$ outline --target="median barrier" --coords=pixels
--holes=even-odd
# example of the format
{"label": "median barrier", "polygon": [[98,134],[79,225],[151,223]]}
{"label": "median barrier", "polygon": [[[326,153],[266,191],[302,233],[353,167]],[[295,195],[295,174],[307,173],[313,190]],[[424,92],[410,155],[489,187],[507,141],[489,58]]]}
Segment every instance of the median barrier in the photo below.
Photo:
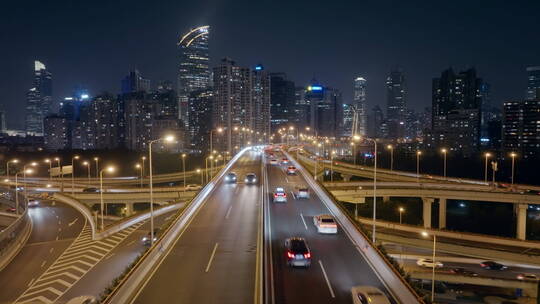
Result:
{"label": "median barrier", "polygon": [[[12,259],[17,255],[27,242],[32,230],[32,222],[28,213],[28,209],[25,205],[20,207],[24,210],[20,216],[7,227],[4,230],[0,231],[0,271],[11,262]],[[25,200],[24,195],[19,194],[19,201],[24,202]]]}

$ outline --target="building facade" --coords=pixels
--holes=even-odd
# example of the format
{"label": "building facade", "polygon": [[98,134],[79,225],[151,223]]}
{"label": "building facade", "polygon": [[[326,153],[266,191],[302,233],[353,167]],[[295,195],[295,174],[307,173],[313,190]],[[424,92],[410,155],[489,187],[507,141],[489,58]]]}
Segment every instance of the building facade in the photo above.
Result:
{"label": "building facade", "polygon": [[353,87],[353,102],[357,114],[356,115],[355,125],[353,127],[352,132],[357,135],[363,136],[367,136],[368,122],[367,104],[366,97],[366,92],[367,82],[365,78],[361,77],[354,78]]}
{"label": "building facade", "polygon": [[270,73],[270,96],[271,128],[271,132],[275,132],[282,127],[293,125],[299,126],[303,125],[301,117],[296,111],[295,84],[293,81],[287,79],[286,73]]}
{"label": "building facade", "polygon": [[258,64],[252,72],[252,82],[251,80],[252,88],[252,116],[253,116],[251,129],[253,130],[253,140],[257,143],[263,143],[268,142],[271,130],[271,78],[269,74],[262,65]]}
{"label": "building facade", "polygon": [[508,153],[511,152],[517,152],[520,157],[527,158],[540,157],[540,99],[535,100],[513,101],[508,101],[503,103],[502,145],[504,151]]}
{"label": "building facade", "polygon": [[531,66],[533,67],[528,67],[526,68],[527,74],[527,84],[526,99],[529,100],[535,100],[540,99],[540,66]]}
{"label": "building facade", "polygon": [[43,126],[44,118],[49,114],[52,103],[52,75],[45,65],[39,61],[34,61],[34,76],[32,88],[29,89],[26,96],[27,103],[26,104],[26,111],[25,128],[27,133],[32,134],[43,134]]}
{"label": "building facade", "polygon": [[405,134],[405,125],[407,110],[407,105],[406,101],[407,97],[407,90],[405,77],[403,71],[400,69],[393,69],[390,73],[386,80],[387,100],[387,121],[389,129],[389,133],[388,136],[393,139],[403,138]]}

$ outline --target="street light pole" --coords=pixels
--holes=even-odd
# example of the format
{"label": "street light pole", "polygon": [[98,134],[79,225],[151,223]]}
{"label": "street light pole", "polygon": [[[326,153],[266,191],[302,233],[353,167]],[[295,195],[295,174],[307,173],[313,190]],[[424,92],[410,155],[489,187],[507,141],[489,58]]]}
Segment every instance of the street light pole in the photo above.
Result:
{"label": "street light pole", "polygon": [[332,150],[331,153],[331,169],[330,167],[331,171],[330,169],[331,173],[331,182],[333,182],[333,158],[336,153],[336,151]]}
{"label": "street light pole", "polygon": [[9,161],[6,163],[6,172],[7,178],[9,181],[9,166],[10,162],[17,163],[18,163],[18,159],[14,159]]}
{"label": "street light pole", "polygon": [[[431,303],[434,303],[435,285],[435,279],[436,255],[436,236],[437,235],[433,234],[433,243],[432,262],[433,262],[432,267],[432,278],[431,297]],[[423,231],[422,234],[422,236],[427,237],[430,235],[425,231]]]}
{"label": "street light pole", "polygon": [[374,145],[374,169],[373,190],[373,225],[372,230],[373,228],[372,239],[374,245],[376,241],[376,194],[377,186],[376,181],[377,183],[377,143],[375,137],[374,139],[370,139],[373,141]]}
{"label": "street light pole", "polygon": [[88,182],[88,186],[89,188],[91,183],[90,180],[91,179],[90,172],[90,162],[88,161],[84,161],[83,164],[84,165],[87,167],[87,176]]}
{"label": "street light pole", "polygon": [[79,157],[80,156],[76,155],[72,157],[72,163],[71,161],[72,171],[72,175],[71,173],[72,177],[71,179],[72,183],[71,187],[72,189],[72,195],[74,195],[74,176],[75,172],[74,167],[74,159],[79,159]]}
{"label": "street light pole", "polygon": [[98,178],[99,168],[99,159],[98,157],[94,157],[94,160],[96,164],[96,178]]}
{"label": "street light pole", "polygon": [[49,164],[49,181],[51,181],[52,177],[52,161],[49,159],[45,159],[44,162]]}
{"label": "street light pole", "polygon": [[103,232],[104,228],[104,211],[105,207],[103,197],[103,172],[106,171],[110,172],[114,172],[114,167],[108,167],[99,171],[100,189],[100,201],[101,209],[100,207],[101,219],[101,229]]}
{"label": "street light pole", "polygon": [[418,157],[416,157],[417,173],[417,179],[419,182],[420,174],[420,156],[422,153],[421,151],[417,151],[416,156]]}
{"label": "street light pole", "polygon": [[399,222],[401,226],[402,223],[402,213],[406,210],[402,207],[399,207]]}
{"label": "street light pole", "polygon": [[492,155],[489,153],[485,153],[485,173],[484,171],[485,179],[485,183],[487,183],[488,175],[488,158]]}
{"label": "street light pole", "polygon": [[186,190],[186,178],[185,161],[186,155],[185,153],[180,157],[182,157],[182,161],[183,175],[183,179],[184,193]]}
{"label": "street light pole", "polygon": [[390,163],[390,171],[393,171],[393,165],[394,161],[393,156],[393,147],[392,145],[388,145],[387,147],[390,151],[391,160]]}
{"label": "street light pole", "polygon": [[446,159],[447,154],[447,150],[448,149],[444,148],[440,151],[442,151],[444,160],[443,170],[444,178],[445,180],[447,177],[447,157]]}
{"label": "street light pole", "polygon": [[516,153],[512,152],[510,155],[512,159],[512,171],[511,180],[511,184],[514,185],[514,174],[515,170],[514,172],[515,166],[515,158],[517,155]]}

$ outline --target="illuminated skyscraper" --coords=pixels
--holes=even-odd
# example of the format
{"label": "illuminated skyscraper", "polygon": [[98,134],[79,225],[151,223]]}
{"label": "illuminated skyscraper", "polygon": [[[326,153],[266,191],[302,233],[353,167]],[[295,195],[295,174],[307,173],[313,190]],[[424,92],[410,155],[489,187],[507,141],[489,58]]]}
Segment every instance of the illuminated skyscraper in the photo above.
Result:
{"label": "illuminated skyscraper", "polygon": [[355,124],[352,129],[353,134],[363,136],[367,136],[367,116],[366,93],[366,79],[362,77],[357,77],[354,81],[353,95],[354,101],[354,105],[356,112],[355,118],[356,116]]}
{"label": "illuminated skyscraper", "polygon": [[34,61],[34,75],[33,86],[27,93],[26,116],[26,132],[33,134],[37,133],[42,134],[43,132],[43,119],[49,114],[52,102],[52,74],[47,70],[45,65],[39,61]]}
{"label": "illuminated skyscraper", "polygon": [[535,100],[540,99],[540,66],[533,66],[531,67],[527,67],[526,71],[527,71],[528,82],[526,95],[526,99],[529,100]]}
{"label": "illuminated skyscraper", "polygon": [[208,89],[210,85],[211,72],[209,66],[209,46],[208,44],[210,27],[207,25],[194,28],[189,31],[181,37],[178,43],[179,53],[178,82],[179,114],[179,118],[187,124],[189,120],[188,102],[190,97],[190,93],[197,91]]}
{"label": "illuminated skyscraper", "polygon": [[389,130],[389,137],[394,139],[399,138],[404,136],[405,124],[407,108],[406,107],[406,95],[407,95],[405,78],[402,69],[394,69],[387,78],[386,82],[387,90],[387,118]]}

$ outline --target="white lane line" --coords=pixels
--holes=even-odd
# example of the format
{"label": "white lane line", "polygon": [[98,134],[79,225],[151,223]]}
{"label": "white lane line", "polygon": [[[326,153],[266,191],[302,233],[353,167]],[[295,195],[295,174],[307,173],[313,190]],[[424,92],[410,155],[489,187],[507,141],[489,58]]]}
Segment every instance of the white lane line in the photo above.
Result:
{"label": "white lane line", "polygon": [[111,254],[105,257],[104,260],[106,260],[110,258],[114,255],[115,255],[115,253],[111,253]]}
{"label": "white lane line", "polygon": [[219,244],[220,243],[216,243],[214,247],[211,255],[206,268],[205,271],[207,274],[210,268],[214,257],[218,246]]}
{"label": "white lane line", "polygon": [[289,183],[289,181],[287,177],[285,177],[286,182]]}
{"label": "white lane line", "polygon": [[304,225],[306,230],[308,230],[308,228],[306,224],[305,220],[302,213],[300,213],[300,216]]}
{"label": "white lane line", "polygon": [[58,241],[59,240],[59,236],[57,234],[56,240]]}
{"label": "white lane line", "polygon": [[55,248],[50,248],[49,252],[52,253],[54,249]]}
{"label": "white lane line", "polygon": [[293,198],[296,200],[296,197],[293,191],[291,190],[290,192]]}
{"label": "white lane line", "polygon": [[237,194],[240,188],[238,187],[236,187],[234,191],[235,194]]}
{"label": "white lane line", "polygon": [[325,279],[330,292],[332,298],[335,298],[335,296],[334,292],[332,288],[329,280],[324,267],[321,260],[318,261],[322,271],[323,275]]}
{"label": "white lane line", "polygon": [[34,283],[35,279],[36,278],[32,278],[32,279],[28,285],[26,286],[29,287]]}
{"label": "white lane line", "polygon": [[136,240],[132,240],[132,241],[126,244],[126,246],[132,245],[135,241]]}
{"label": "white lane line", "polygon": [[44,266],[46,263],[46,261],[43,261],[40,267],[40,268],[44,267]]}
{"label": "white lane line", "polygon": [[229,207],[225,217],[225,219],[228,219],[230,215],[233,205],[231,203],[231,206]]}
{"label": "white lane line", "polygon": [[165,217],[165,221],[169,221],[174,215],[175,214],[171,215],[166,218]]}
{"label": "white lane line", "polygon": [[67,224],[69,225],[67,226],[71,226],[70,227],[75,224],[78,220],[78,218],[74,218],[76,219],[71,222]]}

